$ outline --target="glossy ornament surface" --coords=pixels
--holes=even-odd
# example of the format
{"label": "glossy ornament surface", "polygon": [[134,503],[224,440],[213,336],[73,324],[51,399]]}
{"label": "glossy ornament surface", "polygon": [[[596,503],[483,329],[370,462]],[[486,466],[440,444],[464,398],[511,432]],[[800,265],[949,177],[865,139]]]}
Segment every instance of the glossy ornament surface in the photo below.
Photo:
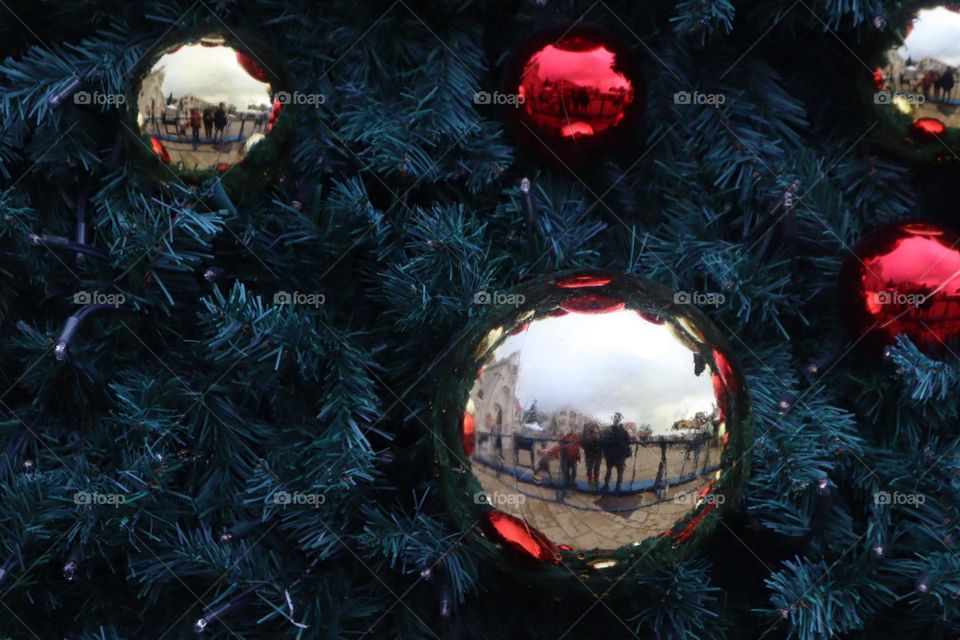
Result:
{"label": "glossy ornament surface", "polygon": [[908,154],[916,158],[951,158],[959,147],[954,133],[960,126],[960,70],[960,11],[952,5],[933,5],[910,11],[882,55],[873,74],[873,100],[875,108],[890,129],[886,135],[892,142],[905,146]]}
{"label": "glossy ornament surface", "polygon": [[506,97],[504,112],[508,126],[515,138],[547,160],[575,164],[593,161],[627,143],[642,118],[644,103],[643,79],[632,52],[615,34],[603,28],[587,24],[578,24],[573,26],[559,25],[540,32],[518,47],[505,68],[501,91]]}
{"label": "glossy ornament surface", "polygon": [[682,554],[715,523],[720,511],[735,502],[746,477],[752,431],[748,393],[728,346],[707,318],[692,305],[674,303],[674,293],[653,282],[617,272],[582,271],[546,277],[505,293],[478,297],[487,306],[452,353],[448,369],[450,383],[439,394],[437,419],[443,424],[437,450],[449,510],[466,526],[480,521],[490,537],[540,568],[594,572],[627,568],[642,555],[653,563],[663,563]]}
{"label": "glossy ornament surface", "polygon": [[141,139],[137,144],[155,156],[167,168],[159,177],[167,180],[175,176],[186,181],[195,181],[232,172],[237,166],[249,164],[243,179],[258,178],[276,163],[277,149],[269,147],[281,144],[284,135],[274,135],[282,106],[275,100],[281,81],[271,70],[278,67],[264,52],[250,50],[239,40],[229,35],[203,34],[198,36],[186,36],[160,49],[159,54],[144,63],[131,105]]}
{"label": "glossy ornament surface", "polygon": [[929,354],[936,355],[956,351],[960,327],[960,234],[939,225],[925,222],[898,222],[882,226],[868,233],[855,247],[852,255],[846,259],[841,273],[840,288],[842,312],[852,334],[875,352],[894,342],[897,334],[905,334],[920,348]]}

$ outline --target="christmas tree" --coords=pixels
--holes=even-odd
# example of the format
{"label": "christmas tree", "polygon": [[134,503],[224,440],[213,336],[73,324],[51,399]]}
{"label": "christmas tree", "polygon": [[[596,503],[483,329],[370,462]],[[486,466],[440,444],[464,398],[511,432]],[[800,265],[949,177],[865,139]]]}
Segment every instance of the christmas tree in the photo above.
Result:
{"label": "christmas tree", "polygon": [[[948,338],[935,350],[905,329],[886,345],[870,346],[845,328],[845,306],[858,295],[840,276],[859,239],[885,223],[909,220],[955,225],[957,154],[946,127],[921,123],[907,146],[872,91],[883,89],[942,101],[930,120],[948,119],[953,69],[917,59],[889,67],[881,52],[902,46],[915,5],[894,0],[686,0],[679,2],[615,0],[250,0],[38,1],[0,1],[0,557],[0,636],[12,638],[488,638],[955,638],[960,632],[958,351]],[[434,403],[452,383],[446,366],[463,329],[489,309],[485,296],[555,272],[590,269],[635,274],[693,299],[738,357],[753,409],[749,475],[740,497],[684,558],[621,574],[601,589],[573,572],[547,583],[484,527],[463,526],[442,496],[454,468],[444,467]],[[502,92],[512,57],[542,30],[584,23],[614,34],[624,48],[613,67],[621,75],[593,93],[550,77],[531,94]],[[516,465],[536,466],[539,440],[596,427],[607,415],[559,415],[546,399],[532,397],[462,429],[502,456],[517,423]],[[556,109],[574,153],[518,132],[515,117],[526,102]],[[655,427],[624,413],[624,433],[662,458],[657,484],[674,472]],[[709,433],[719,408],[672,418],[676,432]],[[607,127],[620,127],[607,145],[588,146]]]}

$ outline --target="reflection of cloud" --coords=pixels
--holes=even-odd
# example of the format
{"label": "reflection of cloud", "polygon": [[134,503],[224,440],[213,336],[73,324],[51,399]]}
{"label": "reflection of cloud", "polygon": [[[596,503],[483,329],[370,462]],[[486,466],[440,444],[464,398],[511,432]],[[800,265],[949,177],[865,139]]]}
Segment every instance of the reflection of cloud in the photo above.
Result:
{"label": "reflection of cloud", "polygon": [[631,88],[630,82],[620,73],[614,70],[615,55],[601,45],[589,51],[570,51],[549,45],[533,56],[529,66],[539,69],[532,73],[529,67],[524,70],[524,76],[533,73],[544,79],[561,80],[586,87],[595,87],[604,92],[612,88],[625,89]]}
{"label": "reflection of cloud", "polygon": [[[865,264],[869,276],[882,283],[904,283],[909,282],[916,283],[918,290],[931,291],[941,287],[952,293],[956,292],[960,270],[960,255],[950,246],[938,238],[920,235],[912,235],[896,242],[895,246],[885,253],[872,259],[867,259]],[[930,265],[918,275],[917,265]]]}
{"label": "reflection of cloud", "polygon": [[162,55],[150,72],[163,69],[164,75],[161,91],[165,97],[172,93],[175,99],[187,95],[200,98],[211,104],[223,102],[245,110],[250,104],[269,105],[271,101],[269,84],[257,80],[248,74],[237,61],[235,48],[225,46],[205,46],[193,44],[183,46],[176,51]]}
{"label": "reflection of cloud", "polygon": [[540,411],[551,412],[567,404],[607,422],[615,411],[622,413],[626,422],[649,423],[656,434],[668,433],[675,420],[691,418],[698,410],[710,414],[714,404],[713,388],[709,370],[695,377],[692,352],[675,338],[667,326],[651,324],[630,309],[599,315],[573,314],[536,320],[522,333],[507,338],[495,351],[493,358],[498,361],[515,352],[520,352],[516,396],[525,410],[535,400]]}
{"label": "reflection of cloud", "polygon": [[960,66],[960,42],[957,37],[960,32],[960,13],[943,7],[919,11],[904,45],[898,51],[905,60],[909,56],[915,63],[925,58],[933,58],[952,66]]}

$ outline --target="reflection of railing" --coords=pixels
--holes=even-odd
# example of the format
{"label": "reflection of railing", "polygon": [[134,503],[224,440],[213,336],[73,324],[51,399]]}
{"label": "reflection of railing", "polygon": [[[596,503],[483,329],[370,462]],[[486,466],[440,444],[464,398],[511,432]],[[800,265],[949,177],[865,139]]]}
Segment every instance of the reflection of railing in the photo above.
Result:
{"label": "reflection of railing", "polygon": [[570,117],[591,118],[602,118],[614,116],[620,112],[625,101],[625,95],[617,93],[602,93],[598,95],[573,91],[573,92],[551,92],[537,94],[531,97],[532,109],[541,114],[564,118]]}
{"label": "reflection of railing", "polygon": [[[241,143],[247,140],[253,133],[264,132],[266,128],[267,118],[240,116],[230,116],[223,129],[214,129],[214,134],[206,136],[206,123],[200,127],[200,142],[209,144],[214,143]],[[154,137],[165,142],[192,142],[193,130],[191,118],[187,116],[170,116],[163,114],[159,119],[155,117],[151,118],[155,130]],[[239,123],[240,127],[239,132],[232,136],[227,135],[234,123]],[[252,123],[250,132],[245,137],[244,132],[247,123]]]}
{"label": "reflection of railing", "polygon": [[[653,492],[658,502],[665,500],[668,488],[695,480],[717,470],[719,461],[711,462],[711,450],[721,445],[711,431],[700,431],[687,438],[664,436],[636,438],[618,442],[601,435],[597,441],[586,440],[579,436],[575,441],[564,440],[562,436],[550,436],[519,433],[507,434],[479,431],[473,460],[501,472],[510,472],[518,482],[578,491],[582,493],[606,493],[597,488],[598,481],[592,485],[584,481],[590,469],[578,473],[573,485],[565,478],[563,457],[577,448],[574,465],[592,466],[596,477],[600,477],[600,469],[604,467],[611,477],[620,475],[622,466],[623,481],[620,485],[622,494]],[[656,474],[637,480],[637,468],[641,461],[642,454],[651,449],[660,449],[658,459],[647,454],[646,463],[650,466],[656,465]],[[668,453],[682,451],[680,470],[675,472],[670,469]],[[513,464],[509,465],[505,455],[508,451]],[[629,455],[623,456],[624,444],[629,451]],[[670,456],[675,466],[677,457]],[[553,471],[559,471],[556,478]]]}

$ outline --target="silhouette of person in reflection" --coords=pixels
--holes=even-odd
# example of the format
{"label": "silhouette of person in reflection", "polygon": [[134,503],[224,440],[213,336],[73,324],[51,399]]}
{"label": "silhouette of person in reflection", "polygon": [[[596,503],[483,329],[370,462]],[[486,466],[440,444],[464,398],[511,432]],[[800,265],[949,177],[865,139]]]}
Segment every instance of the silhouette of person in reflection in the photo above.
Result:
{"label": "silhouette of person in reflection", "polygon": [[202,124],[202,117],[199,109],[194,108],[190,110],[190,126],[192,130],[192,149],[197,151],[200,140],[200,131]]}
{"label": "silhouette of person in reflection", "polygon": [[595,489],[599,484],[599,476],[602,457],[602,451],[601,436],[599,427],[596,423],[591,421],[585,424],[583,433],[581,437],[581,445],[583,449],[586,467],[587,480],[591,487]]}
{"label": "silhouette of person in reflection", "polygon": [[953,69],[949,67],[940,74],[940,75],[934,82],[934,87],[936,91],[938,99],[946,101],[948,100],[955,84],[955,79]]}
{"label": "silhouette of person in reflection", "polygon": [[206,107],[203,112],[203,122],[205,137],[209,142],[212,138],[214,123],[213,107]]}
{"label": "silhouette of person in reflection", "polygon": [[546,473],[551,484],[553,483],[552,475],[550,471],[550,463],[551,459],[557,457],[559,450],[559,446],[547,449],[542,444],[533,474],[534,483],[539,484],[543,481],[540,478],[540,473]]}
{"label": "silhouette of person in reflection", "polygon": [[227,124],[227,116],[225,106],[225,104],[221,102],[213,114],[213,119],[216,131],[216,136],[220,138],[221,142],[223,141],[224,131]]}
{"label": "silhouette of person in reflection", "polygon": [[621,489],[622,479],[627,458],[631,455],[629,434],[626,429],[621,423],[622,415],[617,412],[613,417],[613,424],[605,428],[601,437],[603,454],[606,464],[606,471],[604,484],[602,489],[604,492],[608,491],[611,474],[614,468],[618,471],[615,491],[619,493]]}
{"label": "silhouette of person in reflection", "polygon": [[579,438],[572,426],[567,433],[560,439],[559,448],[559,453],[561,470],[564,486],[573,488],[575,486],[577,466],[579,461],[580,453],[580,447]]}
{"label": "silhouette of person in reflection", "polygon": [[576,92],[574,99],[574,103],[576,106],[576,111],[582,114],[586,114],[588,110],[590,102],[590,97],[588,89],[582,88]]}

